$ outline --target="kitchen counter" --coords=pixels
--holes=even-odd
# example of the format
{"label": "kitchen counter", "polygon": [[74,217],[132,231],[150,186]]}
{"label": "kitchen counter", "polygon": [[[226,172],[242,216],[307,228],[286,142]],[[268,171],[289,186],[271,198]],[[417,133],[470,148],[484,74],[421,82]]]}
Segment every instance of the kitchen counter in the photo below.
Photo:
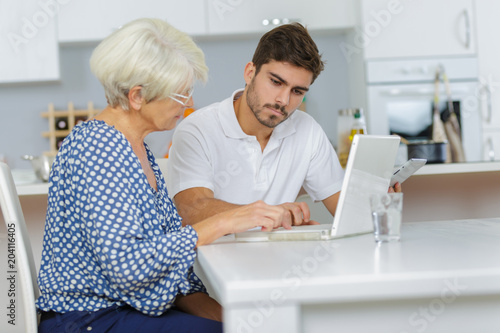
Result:
{"label": "kitchen counter", "polygon": [[[499,172],[500,172],[500,162],[469,162],[467,163],[437,164],[429,164],[424,166],[415,173],[413,177],[417,176],[440,175],[450,174],[467,173]],[[48,192],[48,183],[43,183],[32,179],[34,180],[30,183],[23,182],[21,185],[16,182],[17,191],[19,196],[32,195],[46,195]],[[158,165],[163,164],[166,159],[158,159]]]}
{"label": "kitchen counter", "polygon": [[[476,163],[434,164],[426,165],[419,170],[403,184],[403,190],[405,197],[403,208],[403,222],[412,222],[474,218],[489,218],[500,217],[500,207],[497,202],[500,194],[500,162],[478,162]],[[33,180],[27,183],[25,178],[25,183],[17,184],[17,190],[20,197],[46,197],[48,192],[48,184]],[[166,159],[158,159],[157,162],[164,171]]]}
{"label": "kitchen counter", "polygon": [[211,245],[198,248],[198,267],[224,308],[225,332],[322,332],[326,331],[356,332],[498,332],[500,328],[500,256],[500,219],[454,220],[403,224],[401,242],[376,244],[372,234],[327,241],[237,243],[230,235]]}
{"label": "kitchen counter", "polygon": [[489,218],[500,217],[500,207],[497,202],[500,197],[500,162],[485,162],[479,163],[433,164],[426,165],[419,170],[403,184],[404,199],[403,210],[403,222],[410,222],[475,218]]}
{"label": "kitchen counter", "polygon": [[48,183],[41,183],[36,183],[28,184],[16,185],[16,188],[19,196],[38,195],[47,195],[48,193]]}
{"label": "kitchen counter", "polygon": [[439,164],[428,164],[423,167],[416,172],[415,175],[434,175],[445,174],[468,173],[490,172],[495,171],[500,172],[500,162],[473,162],[461,163]]}
{"label": "kitchen counter", "polygon": [[15,169],[11,171],[13,176],[17,191],[19,196],[43,195],[47,195],[48,191],[48,183],[43,182],[37,178],[33,170],[29,169]]}

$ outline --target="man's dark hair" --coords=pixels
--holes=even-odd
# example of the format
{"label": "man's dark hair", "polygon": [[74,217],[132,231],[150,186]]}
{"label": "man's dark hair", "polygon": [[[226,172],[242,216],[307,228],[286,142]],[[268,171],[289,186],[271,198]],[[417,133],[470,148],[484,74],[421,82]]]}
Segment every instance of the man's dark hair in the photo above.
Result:
{"label": "man's dark hair", "polygon": [[273,29],[262,36],[257,47],[252,60],[256,68],[256,75],[260,70],[262,65],[266,64],[272,61],[287,62],[291,64],[305,69],[313,73],[312,84],[324,68],[324,63],[321,59],[321,56],[315,43],[304,26],[299,23],[295,22],[279,26]]}

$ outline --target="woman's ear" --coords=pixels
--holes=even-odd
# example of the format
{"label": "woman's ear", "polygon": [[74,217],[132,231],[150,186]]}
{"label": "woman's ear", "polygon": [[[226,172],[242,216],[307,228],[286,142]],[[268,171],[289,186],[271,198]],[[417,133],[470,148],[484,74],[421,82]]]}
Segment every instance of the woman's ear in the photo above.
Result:
{"label": "woman's ear", "polygon": [[144,100],[142,96],[142,87],[140,86],[136,86],[129,90],[128,97],[130,107],[135,110],[139,110],[142,108],[143,100]]}

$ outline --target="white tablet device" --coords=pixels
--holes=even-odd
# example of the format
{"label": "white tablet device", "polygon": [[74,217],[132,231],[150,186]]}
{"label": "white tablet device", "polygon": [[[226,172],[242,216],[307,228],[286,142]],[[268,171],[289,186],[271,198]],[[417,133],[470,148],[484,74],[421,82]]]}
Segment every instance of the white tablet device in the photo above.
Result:
{"label": "white tablet device", "polygon": [[405,163],[405,164],[395,170],[391,179],[390,186],[392,187],[397,181],[401,184],[408,178],[424,165],[425,165],[427,161],[426,159],[413,158],[409,160]]}

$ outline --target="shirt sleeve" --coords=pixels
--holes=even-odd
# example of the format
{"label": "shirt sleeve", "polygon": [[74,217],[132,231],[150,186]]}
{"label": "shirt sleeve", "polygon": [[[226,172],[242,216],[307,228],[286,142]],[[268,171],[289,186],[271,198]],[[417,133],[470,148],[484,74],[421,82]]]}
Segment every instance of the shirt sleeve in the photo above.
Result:
{"label": "shirt sleeve", "polygon": [[107,297],[123,301],[142,312],[151,315],[159,315],[169,308],[178,293],[187,294],[197,291],[205,291],[203,286],[193,272],[192,268],[196,254],[194,249],[198,238],[196,232],[190,225],[171,233],[156,232],[171,223],[175,210],[168,213],[165,221],[160,221],[157,207],[148,198],[147,190],[151,190],[137,158],[130,148],[120,146],[105,136],[100,136],[97,145],[88,145],[79,159],[75,160],[73,174],[80,175],[81,182],[74,185],[73,190],[78,199],[78,206],[82,219],[82,231],[87,246],[96,260],[98,273],[105,277],[111,288],[105,291]]}
{"label": "shirt sleeve", "polygon": [[184,190],[195,187],[203,187],[215,191],[215,185],[213,164],[207,143],[211,140],[205,137],[198,127],[188,118],[182,122],[176,130],[172,140],[172,145],[169,152],[166,177],[167,187],[172,198],[178,193]]}
{"label": "shirt sleeve", "polygon": [[308,171],[303,186],[314,201],[320,201],[325,199],[341,190],[344,176],[344,171],[341,166],[336,153],[332,145],[319,124],[314,121],[310,133],[310,139],[313,140],[313,146],[315,148],[312,154]]}

